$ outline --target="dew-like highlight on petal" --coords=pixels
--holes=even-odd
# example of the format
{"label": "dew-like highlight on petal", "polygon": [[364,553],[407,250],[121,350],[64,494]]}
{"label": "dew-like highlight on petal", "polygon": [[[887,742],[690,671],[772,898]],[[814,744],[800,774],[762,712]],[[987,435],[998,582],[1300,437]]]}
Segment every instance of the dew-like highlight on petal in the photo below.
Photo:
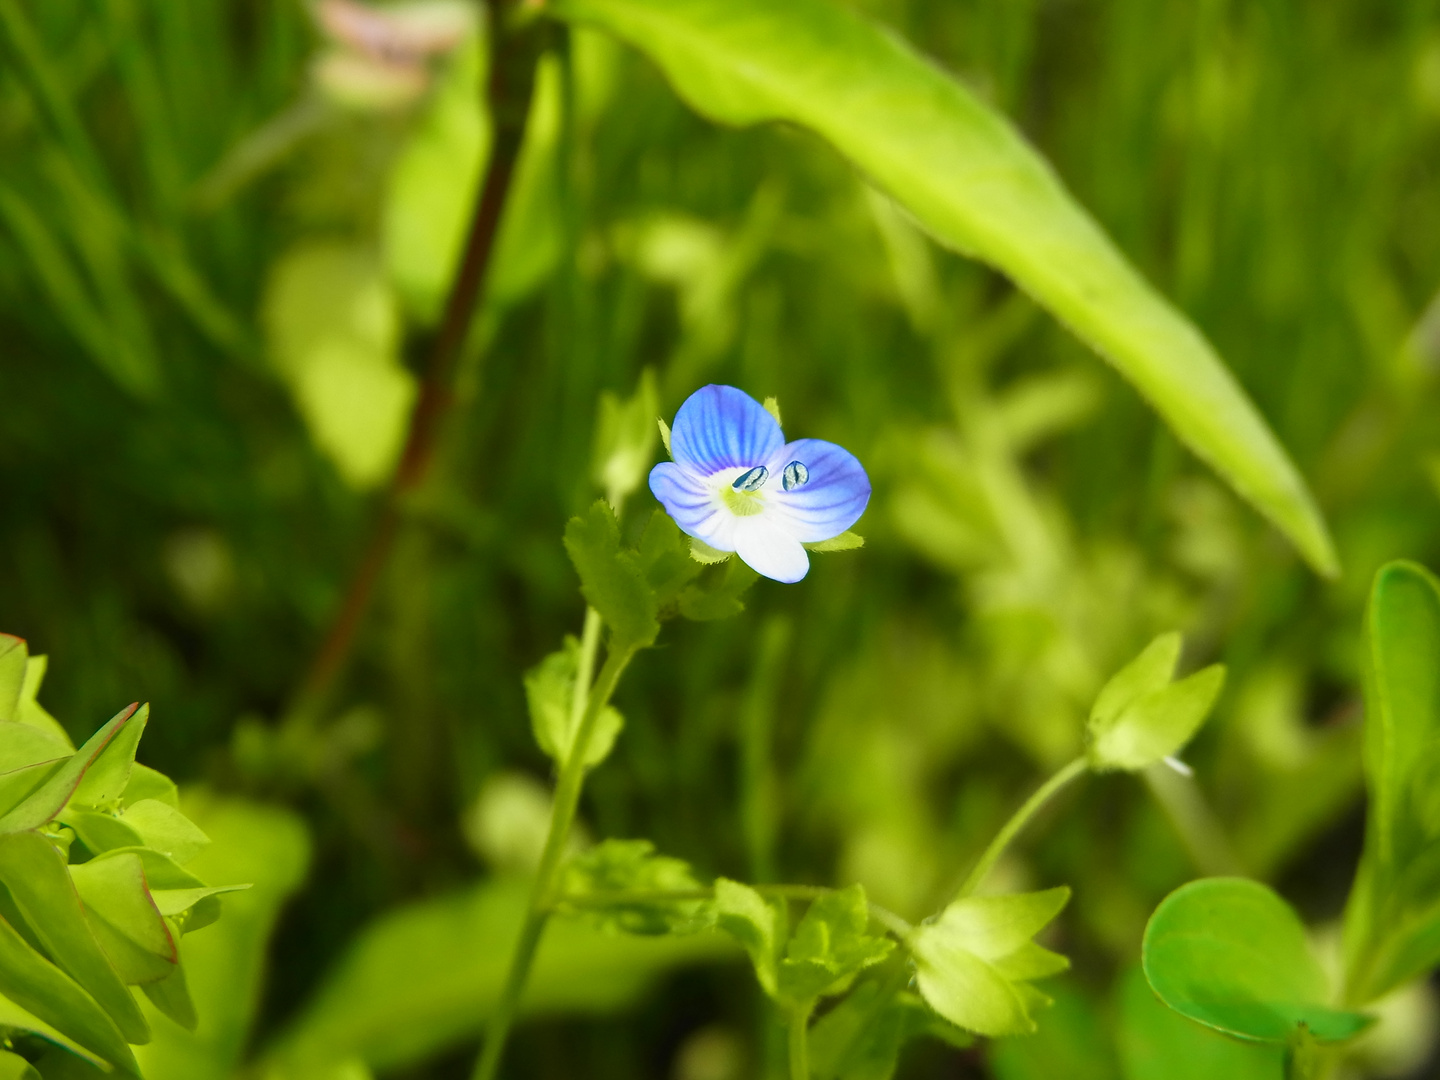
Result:
{"label": "dew-like highlight on petal", "polygon": [[764,465],[753,467],[736,478],[732,485],[733,489],[740,492],[753,492],[762,487],[768,478],[768,471]]}
{"label": "dew-like highlight on petal", "polygon": [[800,487],[807,483],[809,478],[808,469],[805,464],[797,460],[786,465],[782,474],[782,485],[784,490],[789,491]]}

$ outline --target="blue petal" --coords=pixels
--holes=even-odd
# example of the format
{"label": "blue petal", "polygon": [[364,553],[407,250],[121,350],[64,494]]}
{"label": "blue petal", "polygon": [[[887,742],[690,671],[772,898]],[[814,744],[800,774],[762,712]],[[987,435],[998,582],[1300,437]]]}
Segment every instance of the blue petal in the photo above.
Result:
{"label": "blue petal", "polygon": [[763,406],[741,390],[729,386],[707,385],[690,396],[678,410],[671,431],[671,450],[674,461],[705,476],[729,467],[749,468],[765,463],[784,443],[780,426]]}
{"label": "blue petal", "polygon": [[837,444],[815,439],[801,439],[781,447],[767,462],[771,475],[779,474],[793,461],[804,465],[807,477],[803,485],[785,491],[781,485],[769,485],[765,490],[772,506],[766,512],[784,521],[788,530],[801,543],[816,543],[839,535],[852,527],[864,512],[871,494],[871,486],[864,469],[854,456]]}
{"label": "blue petal", "polygon": [[649,477],[650,490],[682,531],[705,542],[718,550],[735,551],[733,539],[736,517],[723,507],[703,479],[689,470],[671,462],[662,462],[653,467]]}

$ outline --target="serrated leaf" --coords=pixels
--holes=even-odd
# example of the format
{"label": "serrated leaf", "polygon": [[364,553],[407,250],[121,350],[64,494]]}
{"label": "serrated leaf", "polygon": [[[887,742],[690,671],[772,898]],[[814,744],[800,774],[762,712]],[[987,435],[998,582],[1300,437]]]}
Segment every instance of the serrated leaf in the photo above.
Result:
{"label": "serrated leaf", "polygon": [[[525,675],[524,682],[533,733],[541,749],[560,765],[568,760],[574,742],[575,728],[580,718],[573,714],[575,687],[579,663],[580,643],[576,638],[567,636],[563,649],[549,655]],[[586,752],[586,766],[592,767],[607,758],[623,726],[623,717],[614,707],[606,705],[595,719]]]}
{"label": "serrated leaf", "polygon": [[1354,1037],[1371,1023],[1370,1017],[1328,1007],[1332,992],[1324,972],[1308,945],[1303,924],[1289,905],[1263,884],[1240,878],[1211,878],[1194,881],[1174,891],[1157,908],[1146,927],[1142,953],[1145,974],[1153,990],[1169,1007],[1195,1021],[1238,1038],[1285,1044],[1294,1039],[1302,1025],[1323,1042],[1340,1042]]}
{"label": "serrated leaf", "polygon": [[1089,720],[1090,728],[1110,726],[1128,706],[1143,696],[1162,689],[1171,683],[1181,653],[1182,639],[1178,632],[1169,632],[1158,636],[1133,660],[1113,676],[1100,691],[1092,708]]}
{"label": "serrated leaf", "polygon": [[848,551],[862,548],[865,542],[863,537],[851,531],[847,531],[829,539],[815,543],[807,543],[803,545],[807,550],[819,553]]}
{"label": "serrated leaf", "polygon": [[90,737],[80,749],[21,802],[0,817],[0,834],[19,832],[37,828],[52,820],[68,802],[90,767],[109,745],[140,712],[141,707],[133,704],[114,717]]}
{"label": "serrated leaf", "polygon": [[124,810],[121,820],[138,833],[144,846],[155,849],[183,865],[192,859],[210,843],[210,839],[177,809],[156,799],[140,799]]}
{"label": "serrated leaf", "polygon": [[741,560],[733,558],[722,567],[707,569],[700,577],[681,592],[679,599],[679,609],[683,617],[696,621],[711,621],[736,615],[745,609],[740,597],[758,580],[758,575]]}
{"label": "serrated leaf", "polygon": [[[572,859],[563,870],[562,887],[565,897],[594,897],[617,892],[690,891],[702,889],[688,864],[682,860],[655,854],[654,845],[648,840],[619,840],[609,839]],[[600,908],[590,904],[573,908],[592,920],[633,934],[694,933],[710,923],[708,905],[702,900],[631,900],[612,902]]]}
{"label": "serrated leaf", "polygon": [[0,918],[0,993],[26,1011],[106,1061],[137,1075],[138,1069],[126,1040],[111,1018],[81,986],[53,964],[34,951],[6,920]]}
{"label": "serrated leaf", "polygon": [[600,26],[645,52],[661,66],[680,95],[701,113],[719,122],[741,125],[770,121],[792,122],[824,137],[871,181],[907,208],[940,242],[997,266],[1113,364],[1163,416],[1179,438],[1283,531],[1319,572],[1333,576],[1339,567],[1326,527],[1300,475],[1252,403],[1197,328],[1139,275],[1014,126],[940,66],[845,4],[816,0],[555,0],[547,7],[560,17]]}
{"label": "serrated leaf", "polygon": [[573,518],[567,526],[564,541],[566,549],[580,577],[583,594],[612,632],[612,649],[640,648],[652,644],[659,632],[656,600],[635,554],[621,549],[618,525],[610,506],[601,500],[594,503],[585,516]]}
{"label": "serrated leaf", "polygon": [[0,877],[24,919],[42,943],[51,958],[109,1013],[129,1042],[142,1043],[149,1039],[149,1027],[92,931],[65,862],[49,841],[35,831],[0,836]]}
{"label": "serrated leaf", "polygon": [[715,883],[715,907],[717,927],[734,937],[749,955],[762,988],[772,997],[777,996],[777,953],[779,942],[778,913],[752,887],[720,877]]}
{"label": "serrated leaf", "polygon": [[97,937],[126,982],[132,984],[154,982],[168,977],[180,959],[176,940],[150,893],[140,858],[133,851],[97,856],[88,862],[70,867],[70,874]]}
{"label": "serrated leaf", "polygon": [[1087,752],[1093,769],[1137,771],[1178,752],[1190,740],[1209,714],[1224,684],[1225,670],[1222,665],[1213,665],[1184,679],[1140,696],[1126,705],[1116,717],[1107,723],[1092,723],[1089,729]]}
{"label": "serrated leaf", "polygon": [[1423,567],[1406,561],[1382,566],[1373,585],[1366,619],[1365,774],[1370,798],[1363,855],[1347,908],[1345,921],[1346,997],[1352,1002],[1365,1003],[1440,963],[1440,833],[1434,826],[1432,779],[1435,746],[1440,745],[1440,582]]}
{"label": "serrated leaf", "polygon": [[646,579],[655,594],[657,603],[662,610],[674,605],[682,589],[700,573],[700,567],[691,556],[690,540],[664,510],[657,509],[652,514],[641,537],[639,555]]}
{"label": "serrated leaf", "polygon": [[949,905],[934,922],[918,927],[908,942],[916,963],[918,987],[927,1003],[946,1019],[964,1029],[992,1037],[1027,1033],[1035,1029],[1034,1012],[1049,1001],[1025,980],[1054,974],[1068,967],[1067,960],[1035,944],[1031,938],[1060,913],[1069,898],[1069,888],[1061,887],[1040,892],[995,896],[966,897]]}
{"label": "serrated leaf", "polygon": [[893,951],[894,943],[886,938],[869,933],[869,911],[863,887],[857,884],[827,893],[812,902],[790,939],[778,970],[777,990],[781,998],[806,1006],[819,997],[842,992],[862,970],[885,959]]}

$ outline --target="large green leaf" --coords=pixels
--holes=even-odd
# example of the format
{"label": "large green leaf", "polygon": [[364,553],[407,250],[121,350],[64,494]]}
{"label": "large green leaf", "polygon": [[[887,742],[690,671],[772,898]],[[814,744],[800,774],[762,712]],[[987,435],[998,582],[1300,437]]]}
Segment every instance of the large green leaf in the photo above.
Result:
{"label": "large green leaf", "polygon": [[[362,933],[270,1056],[279,1076],[295,1080],[323,1074],[324,1066],[358,1057],[377,1070],[397,1068],[473,1038],[498,999],[513,944],[525,911],[529,885],[524,880],[487,883],[386,914]],[[682,964],[735,955],[720,936],[708,933],[678,937],[635,937],[610,934],[580,920],[554,918],[548,927],[521,1004],[526,1012],[610,1013],[629,1004],[662,972]]]}
{"label": "large green leaf", "polygon": [[125,1038],[105,1011],[81,987],[58,968],[33,950],[8,922],[0,917],[0,993],[30,1014],[104,1059],[133,1073],[137,1068]]}
{"label": "large green leaf", "polygon": [[1158,410],[1182,440],[1286,533],[1318,571],[1334,575],[1338,564],[1325,526],[1296,470],[1250,401],[1198,330],[1144,281],[1007,120],[902,41],[833,0],[551,0],[550,9],[562,17],[599,25],[645,51],[661,65],[681,95],[700,112],[718,121],[742,125],[777,119],[803,125],[827,139],[874,182],[903,204],[943,243],[991,263],[1009,275],[1115,365]]}
{"label": "large green leaf", "polygon": [[0,835],[0,881],[7,887],[19,911],[56,963],[80,984],[107,1011],[130,1042],[144,1043],[151,1034],[138,1006],[94,936],[62,855],[42,835],[34,832]]}
{"label": "large green leaf", "polygon": [[1420,565],[1396,561],[1378,571],[1367,614],[1367,653],[1365,762],[1370,801],[1365,849],[1346,917],[1347,998],[1357,1004],[1369,1001],[1440,962],[1440,814],[1436,813],[1435,793],[1440,789],[1440,582]]}
{"label": "large green leaf", "polygon": [[1155,997],[1141,970],[1135,968],[1122,979],[1119,992],[1119,1017],[1117,1040],[1124,1080],[1276,1080],[1281,1075],[1283,1050],[1275,1045],[1234,1040],[1191,1021],[1167,1007]]}
{"label": "large green leaf", "polygon": [[102,1059],[94,1055],[72,1039],[0,993],[0,1028],[10,1028],[35,1035],[97,1064],[101,1063]]}
{"label": "large green leaf", "polygon": [[1142,956],[1145,974],[1156,994],[1171,1008],[1197,1022],[1244,1040],[1288,1044],[1307,1031],[1322,1042],[1339,1042],[1353,1037],[1369,1025],[1369,1017],[1328,1007],[1331,995],[1328,979],[1308,946],[1303,925],[1290,906],[1265,885],[1243,878],[1209,878],[1192,882],[1171,893],[1153,913],[1145,932]]}

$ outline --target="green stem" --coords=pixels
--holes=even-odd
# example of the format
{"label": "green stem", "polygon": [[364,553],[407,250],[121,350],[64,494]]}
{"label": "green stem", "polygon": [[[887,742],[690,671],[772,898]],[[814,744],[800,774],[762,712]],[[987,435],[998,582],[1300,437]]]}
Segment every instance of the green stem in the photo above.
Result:
{"label": "green stem", "polygon": [[599,639],[599,616],[588,609],[577,678],[577,701],[584,695],[583,712],[568,756],[559,773],[548,833],[521,932],[513,952],[506,982],[486,1029],[485,1042],[472,1075],[474,1080],[494,1080],[511,1027],[552,907],[559,873],[583,788],[589,744],[599,715],[605,707],[635,651],[632,646],[609,654],[593,686],[587,693],[580,676],[593,670]]}
{"label": "green stem", "polygon": [[805,1007],[797,1007],[790,1012],[788,1020],[790,1076],[791,1080],[809,1080],[810,1074],[808,1048],[808,1024],[813,1005]]}
{"label": "green stem", "polygon": [[956,899],[962,899],[974,893],[1009,845],[1040,809],[1056,794],[1073,780],[1088,770],[1088,760],[1082,756],[1064,766],[1037,789],[1013,815],[988,846],[958,891]]}

